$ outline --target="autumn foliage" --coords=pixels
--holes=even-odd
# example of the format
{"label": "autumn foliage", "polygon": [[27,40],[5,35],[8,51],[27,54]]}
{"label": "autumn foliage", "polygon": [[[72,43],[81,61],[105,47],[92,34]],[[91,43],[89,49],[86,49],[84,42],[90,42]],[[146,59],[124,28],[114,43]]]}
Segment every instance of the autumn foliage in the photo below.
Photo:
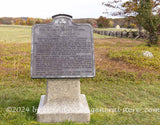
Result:
{"label": "autumn foliage", "polygon": [[11,24],[18,25],[27,25],[31,26],[35,24],[47,24],[52,22],[52,19],[48,19],[34,18],[28,17],[26,18],[16,18],[11,20]]}
{"label": "autumn foliage", "polygon": [[[113,16],[123,15],[124,16],[129,18],[127,19],[134,18],[139,26],[140,31],[141,29],[141,25],[147,32],[148,30],[149,36],[149,45],[157,45],[158,37],[157,35],[158,33],[160,22],[160,18],[158,14],[160,11],[160,0],[129,0],[125,1],[119,0],[115,0],[111,1],[101,3],[108,8],[105,10],[112,10],[110,13],[109,12],[105,12],[107,13]],[[117,11],[119,12],[115,11],[113,10],[119,10]]]}

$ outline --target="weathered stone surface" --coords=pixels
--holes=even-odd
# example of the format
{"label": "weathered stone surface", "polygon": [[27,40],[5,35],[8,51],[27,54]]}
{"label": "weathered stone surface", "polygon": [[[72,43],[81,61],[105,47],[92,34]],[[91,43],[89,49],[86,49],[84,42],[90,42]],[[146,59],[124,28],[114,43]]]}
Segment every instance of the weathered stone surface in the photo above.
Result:
{"label": "weathered stone surface", "polygon": [[109,36],[110,35],[110,31],[107,31],[107,35]]}
{"label": "weathered stone surface", "polygon": [[[90,25],[84,24],[83,25],[75,24],[71,21],[71,16],[63,15],[59,14],[62,16],[54,16],[53,22],[50,24],[41,24],[33,26],[32,39],[32,53],[31,70],[31,74],[32,78],[51,78],[47,80],[46,95],[42,95],[41,98],[37,113],[37,121],[46,123],[59,122],[63,122],[67,120],[70,121],[77,122],[82,123],[80,122],[86,123],[90,121],[90,112],[85,95],[80,93],[80,79],[77,78],[86,77],[92,77],[95,75],[94,60],[93,38],[92,33],[92,29]],[[59,78],[66,78],[64,79],[57,79]]]}
{"label": "weathered stone surface", "polygon": [[139,32],[137,31],[133,31],[133,37],[136,38],[139,34]]}
{"label": "weathered stone surface", "polygon": [[146,57],[150,57],[150,58],[154,57],[152,53],[148,51],[144,51],[143,53],[142,51],[142,55]]}
{"label": "weathered stone surface", "polygon": [[115,31],[113,31],[113,36],[117,37],[115,36],[117,36],[117,32]]}
{"label": "weathered stone surface", "polygon": [[114,36],[114,32],[112,30],[110,33],[110,36]]}
{"label": "weathered stone surface", "polygon": [[133,32],[129,32],[128,36],[129,38],[133,38]]}
{"label": "weathered stone surface", "polygon": [[70,18],[66,16],[59,16],[54,18],[52,23],[48,24],[37,24],[33,27],[32,32],[32,37],[31,68],[31,77],[34,78],[75,78],[90,77],[94,77],[95,75],[94,53],[93,35],[93,31],[92,27],[88,24],[76,24],[72,22],[71,18]]}
{"label": "weathered stone surface", "polygon": [[86,99],[85,95],[81,94],[80,93],[80,80],[78,79],[48,79],[47,88],[47,92],[46,96],[44,95],[41,96],[40,104],[39,105],[37,115],[37,121],[40,122],[50,123],[53,122],[63,122],[67,120],[70,121],[82,123],[86,123],[90,121],[90,112]]}
{"label": "weathered stone surface", "polygon": [[122,37],[127,37],[127,32],[125,31],[122,32]]}
{"label": "weathered stone surface", "polygon": [[105,35],[108,35],[108,31],[105,31]]}
{"label": "weathered stone surface", "polygon": [[117,31],[117,37],[121,37],[121,31]]}
{"label": "weathered stone surface", "polygon": [[78,79],[48,79],[47,84],[47,95],[46,99],[48,100],[46,100],[48,103],[53,101],[57,99],[57,98],[61,100],[66,99],[64,98],[69,98],[71,100],[79,100],[80,90],[80,80]]}
{"label": "weathered stone surface", "polygon": [[[117,31],[116,33],[113,31],[104,31],[104,35],[111,36],[113,36],[125,38],[125,37],[136,38],[138,35],[139,37],[139,32],[135,31],[128,31],[128,33],[125,29],[125,31]],[[101,34],[101,31],[99,30],[94,30],[94,33]]]}

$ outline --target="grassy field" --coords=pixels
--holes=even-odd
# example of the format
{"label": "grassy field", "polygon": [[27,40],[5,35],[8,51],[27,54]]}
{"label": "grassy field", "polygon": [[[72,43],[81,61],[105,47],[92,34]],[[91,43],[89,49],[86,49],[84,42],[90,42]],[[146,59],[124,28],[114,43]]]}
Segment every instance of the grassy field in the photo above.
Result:
{"label": "grassy field", "polygon": [[114,36],[110,36],[102,35],[94,33],[93,36],[94,34],[94,39],[98,39],[109,38],[116,38]]}
{"label": "grassy field", "polygon": [[20,26],[10,25],[12,26],[4,25],[0,25],[0,42],[31,42],[31,27],[29,26]]}
{"label": "grassy field", "polygon": [[122,28],[118,29],[114,28],[94,28],[98,30],[111,31],[125,31],[123,30],[130,31],[138,31],[138,29],[134,28]]}
{"label": "grassy field", "polygon": [[[98,36],[94,34],[96,72],[96,78],[85,78],[81,79],[81,93],[85,94],[91,111],[91,120],[89,124],[90,125],[160,125],[160,56],[159,58],[160,52],[158,47],[153,47],[151,48],[146,46],[144,41],[114,38],[103,38],[103,36]],[[47,125],[36,122],[36,110],[39,104],[40,98],[41,95],[46,93],[46,79],[31,79],[30,75],[31,39],[31,27],[7,27],[0,26],[0,97],[0,125]],[[143,57],[142,52],[147,50],[153,53],[154,57],[152,58]],[[77,123],[67,122],[60,124],[52,124],[55,125],[72,125]]]}

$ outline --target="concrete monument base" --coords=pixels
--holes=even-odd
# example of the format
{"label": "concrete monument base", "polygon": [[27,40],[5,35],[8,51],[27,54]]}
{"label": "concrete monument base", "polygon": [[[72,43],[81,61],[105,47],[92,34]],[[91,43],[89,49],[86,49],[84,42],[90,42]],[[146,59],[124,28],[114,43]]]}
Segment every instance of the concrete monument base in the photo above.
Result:
{"label": "concrete monument base", "polygon": [[48,123],[57,122],[63,122],[67,120],[70,121],[81,123],[88,123],[90,120],[90,112],[86,98],[84,94],[80,94],[80,80],[78,79],[48,79],[47,84],[47,91],[46,95],[42,95],[41,98],[37,113],[37,121],[40,122]]}

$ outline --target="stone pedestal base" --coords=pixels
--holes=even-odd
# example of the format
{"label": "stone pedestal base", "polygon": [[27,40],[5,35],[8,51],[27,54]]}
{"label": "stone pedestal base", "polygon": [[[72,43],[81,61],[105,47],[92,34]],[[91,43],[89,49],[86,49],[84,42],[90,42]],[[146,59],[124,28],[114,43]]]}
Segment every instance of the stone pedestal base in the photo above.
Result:
{"label": "stone pedestal base", "polygon": [[90,111],[87,103],[86,98],[84,94],[80,94],[80,83],[79,79],[49,79],[47,83],[47,91],[46,95],[42,95],[41,98],[37,113],[37,121],[40,122],[50,123],[55,122],[63,122],[67,120],[70,121],[81,123],[88,123],[90,120]]}

